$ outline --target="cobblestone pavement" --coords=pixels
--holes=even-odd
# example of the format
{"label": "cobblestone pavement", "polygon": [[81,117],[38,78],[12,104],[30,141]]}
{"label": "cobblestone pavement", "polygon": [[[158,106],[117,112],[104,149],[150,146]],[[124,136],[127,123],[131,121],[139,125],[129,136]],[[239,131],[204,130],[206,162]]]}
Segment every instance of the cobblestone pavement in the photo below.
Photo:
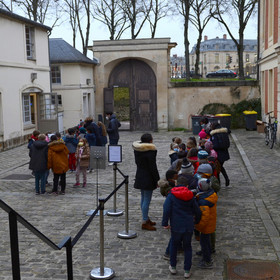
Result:
{"label": "cobblestone pavement", "polygon": [[[280,227],[279,206],[280,195],[278,170],[280,159],[279,149],[270,150],[264,143],[263,135],[253,131],[249,131],[243,130],[232,130],[230,153],[231,159],[225,165],[231,180],[231,188],[226,188],[223,181],[219,195],[218,208],[216,252],[214,256],[214,269],[205,271],[196,267],[200,257],[193,256],[192,278],[197,280],[226,279],[225,262],[228,258],[241,260],[252,259],[279,261],[280,245],[279,231]],[[168,261],[161,259],[171,234],[160,227],[164,199],[157,189],[154,193],[150,209],[150,217],[157,222],[157,232],[141,231],[140,193],[132,187],[136,168],[131,145],[134,140],[138,140],[142,133],[122,131],[120,143],[123,148],[123,162],[117,166],[124,174],[129,176],[129,228],[139,235],[133,239],[120,239],[116,235],[125,229],[125,215],[116,217],[105,215],[105,266],[114,270],[116,275],[114,279],[130,280],[135,279],[183,279],[183,253],[178,254],[177,275],[170,275],[168,268]],[[31,173],[28,169],[28,152],[25,145],[14,149],[0,153],[0,198],[19,213],[34,226],[57,244],[66,236],[74,237],[88,219],[87,211],[96,207],[96,194],[97,172],[88,173],[88,186],[84,188],[74,188],[75,178],[74,173],[67,173],[67,184],[65,196],[35,195],[33,178],[21,180],[20,175],[27,175]],[[20,224],[18,224],[21,271],[21,279],[28,280],[55,279],[67,279],[65,249],[54,251]],[[99,217],[95,217],[87,230],[73,249],[74,280],[88,279],[91,270],[100,266],[99,258]],[[10,255],[8,215],[0,208],[0,280],[12,279]],[[162,178],[169,165],[168,149],[172,137],[181,136],[184,142],[192,133],[172,132],[152,133],[158,150],[158,168]],[[98,170],[99,197],[106,197],[113,189],[113,166],[106,166],[106,170]],[[117,208],[123,210],[125,206],[124,186],[117,192]],[[113,201],[111,198],[105,205],[106,210],[113,209]],[[199,250],[199,243],[193,240],[193,252]],[[117,184],[122,183],[122,176],[118,173]],[[16,174],[16,179],[8,180],[7,176]]]}

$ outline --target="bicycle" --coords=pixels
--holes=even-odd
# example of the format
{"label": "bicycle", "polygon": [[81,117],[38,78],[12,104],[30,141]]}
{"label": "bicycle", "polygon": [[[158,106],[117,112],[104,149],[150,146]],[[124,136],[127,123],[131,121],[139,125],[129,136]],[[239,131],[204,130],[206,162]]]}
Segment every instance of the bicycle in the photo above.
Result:
{"label": "bicycle", "polygon": [[[265,126],[264,130],[265,134],[265,141],[266,145],[269,145],[270,149],[272,149],[276,141],[277,127],[278,122],[276,118],[271,116],[271,113],[274,111],[271,111],[266,114],[268,117],[268,122],[264,122]],[[274,119],[274,120],[272,123],[272,119]]]}

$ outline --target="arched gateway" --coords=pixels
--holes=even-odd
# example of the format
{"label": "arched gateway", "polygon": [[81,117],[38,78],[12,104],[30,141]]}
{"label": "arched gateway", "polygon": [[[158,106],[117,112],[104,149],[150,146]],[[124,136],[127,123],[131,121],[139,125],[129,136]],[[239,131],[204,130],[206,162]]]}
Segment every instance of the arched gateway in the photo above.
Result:
{"label": "arched gateway", "polygon": [[129,95],[129,112],[130,130],[148,131],[157,130],[157,88],[156,77],[153,71],[149,65],[142,61],[134,59],[129,59],[119,63],[113,70],[110,75],[108,84],[109,88],[104,89],[104,111],[115,111],[113,106],[114,94],[114,89],[119,87],[128,89]]}
{"label": "arched gateway", "polygon": [[130,130],[150,131],[168,128],[168,84],[170,80],[170,49],[177,45],[174,43],[170,43],[170,38],[161,38],[157,39],[144,39],[107,41],[94,41],[91,49],[95,58],[100,62],[94,69],[94,76],[96,88],[95,97],[95,115],[103,115],[107,111],[116,111],[114,105],[114,94],[117,88],[125,88],[127,95],[129,107],[128,113],[130,122]]}

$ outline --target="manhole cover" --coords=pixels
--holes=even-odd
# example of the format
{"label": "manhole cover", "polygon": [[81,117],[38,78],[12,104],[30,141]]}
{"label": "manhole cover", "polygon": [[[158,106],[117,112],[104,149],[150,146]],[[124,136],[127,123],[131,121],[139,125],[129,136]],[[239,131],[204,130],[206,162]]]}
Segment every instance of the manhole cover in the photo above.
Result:
{"label": "manhole cover", "polygon": [[274,262],[265,261],[249,260],[242,261],[234,260],[228,260],[227,263],[227,270],[228,280],[280,280],[280,269],[278,264]]}
{"label": "manhole cover", "polygon": [[33,176],[29,174],[12,174],[10,175],[9,175],[5,177],[4,177],[1,179],[8,180],[28,180],[32,178],[33,178]]}

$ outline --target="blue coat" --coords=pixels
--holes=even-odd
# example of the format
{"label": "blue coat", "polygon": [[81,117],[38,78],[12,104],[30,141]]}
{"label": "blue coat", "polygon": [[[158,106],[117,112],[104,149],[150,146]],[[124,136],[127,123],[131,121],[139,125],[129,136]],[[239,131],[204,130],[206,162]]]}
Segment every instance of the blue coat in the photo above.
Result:
{"label": "blue coat", "polygon": [[63,139],[67,148],[68,148],[70,154],[71,153],[75,153],[76,151],[77,145],[79,141],[74,135],[66,135],[64,139]]}
{"label": "blue coat", "polygon": [[193,196],[193,194],[187,187],[183,186],[179,186],[172,188],[165,201],[163,207],[163,211],[162,226],[166,226],[170,223],[167,222],[170,220],[171,231],[183,233],[188,232],[192,232],[194,229],[194,223],[199,223],[201,216],[201,212],[197,203]]}

